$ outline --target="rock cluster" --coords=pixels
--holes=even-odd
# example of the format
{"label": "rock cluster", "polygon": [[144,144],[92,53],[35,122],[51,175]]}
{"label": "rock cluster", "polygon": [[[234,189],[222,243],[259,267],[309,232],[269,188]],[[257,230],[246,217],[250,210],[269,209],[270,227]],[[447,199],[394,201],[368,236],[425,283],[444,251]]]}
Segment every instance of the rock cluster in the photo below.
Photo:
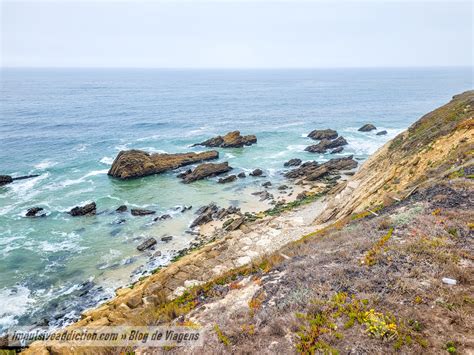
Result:
{"label": "rock cluster", "polygon": [[232,131],[223,136],[219,136],[212,138],[200,143],[195,144],[195,146],[198,145],[209,147],[236,148],[239,148],[244,146],[248,146],[257,143],[257,139],[255,135],[250,135],[242,136],[239,131]]}
{"label": "rock cluster", "polygon": [[156,153],[152,154],[139,150],[120,151],[110,169],[107,175],[122,179],[136,178],[164,172],[170,170],[176,169],[180,167],[208,160],[217,159],[220,154],[216,151],[208,151],[199,153],[189,152],[191,153],[162,154]]}
{"label": "rock cluster", "polygon": [[220,220],[230,215],[236,214],[241,215],[240,208],[232,206],[228,207],[227,209],[218,207],[216,204],[212,203],[202,207],[197,210],[196,213],[199,216],[191,223],[190,228],[192,228],[210,222],[214,220]]}
{"label": "rock cluster", "polygon": [[349,170],[355,168],[358,164],[353,158],[353,156],[349,156],[342,158],[332,159],[327,162],[320,164],[314,161],[306,162],[299,167],[290,171],[285,174],[285,177],[290,178],[302,178],[306,180],[311,181],[317,180],[330,174],[332,175],[341,170]]}
{"label": "rock cluster", "polygon": [[322,139],[319,143],[314,145],[309,146],[304,150],[306,151],[314,153],[326,153],[328,149],[332,149],[336,148],[341,147],[348,144],[348,142],[341,136],[339,136],[339,137],[333,140],[326,139]]}
{"label": "rock cluster", "polygon": [[227,172],[233,169],[228,164],[228,162],[224,162],[222,163],[206,163],[198,165],[194,170],[189,170],[183,173],[178,176],[183,180],[183,183],[190,183],[199,180],[219,175]]}

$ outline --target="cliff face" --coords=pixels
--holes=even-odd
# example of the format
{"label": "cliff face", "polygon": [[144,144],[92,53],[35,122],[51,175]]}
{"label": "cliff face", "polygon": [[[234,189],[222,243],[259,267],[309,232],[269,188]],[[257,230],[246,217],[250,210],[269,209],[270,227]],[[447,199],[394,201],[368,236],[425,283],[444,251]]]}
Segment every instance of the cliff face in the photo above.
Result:
{"label": "cliff face", "polygon": [[456,96],[447,104],[425,115],[404,132],[378,150],[361,168],[347,184],[338,186],[332,193],[332,197],[328,198],[325,212],[315,220],[317,224],[340,219],[354,213],[361,212],[368,209],[374,210],[402,199],[417,189],[439,180],[452,173],[466,165],[472,164],[474,145],[474,91],[469,91]]}

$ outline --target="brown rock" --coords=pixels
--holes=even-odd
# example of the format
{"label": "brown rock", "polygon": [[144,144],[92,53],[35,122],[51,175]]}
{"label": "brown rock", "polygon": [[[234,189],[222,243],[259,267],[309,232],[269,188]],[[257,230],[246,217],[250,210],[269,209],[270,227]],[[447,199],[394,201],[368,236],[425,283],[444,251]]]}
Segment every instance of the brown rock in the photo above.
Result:
{"label": "brown rock", "polygon": [[155,214],[156,212],[156,211],[144,209],[140,209],[139,208],[135,209],[131,209],[131,214],[134,216],[141,216]]}
{"label": "brown rock", "polygon": [[257,168],[258,169],[254,169],[249,175],[256,177],[258,176],[262,176],[263,172],[262,170]]}
{"label": "brown rock", "polygon": [[257,142],[257,139],[255,135],[242,136],[239,131],[232,131],[223,136],[219,136],[212,138],[200,143],[194,145],[200,145],[208,147],[236,148],[251,145]]}
{"label": "brown rock", "polygon": [[139,245],[137,246],[137,250],[142,251],[143,251],[155,245],[157,242],[155,238],[149,238],[143,242]]}
{"label": "brown rock", "polygon": [[306,162],[299,167],[292,170],[286,173],[284,177],[291,178],[303,178],[310,181],[313,181],[323,177],[329,174],[333,174],[340,170],[349,170],[357,167],[358,163],[353,158],[353,156],[347,156],[349,157],[338,158],[332,159],[320,165],[316,162]]}
{"label": "brown rock", "polygon": [[228,162],[224,162],[222,163],[209,163],[201,164],[194,169],[191,173],[187,174],[182,178],[184,183],[189,183],[206,178],[211,177],[228,172],[233,168],[228,165]]}
{"label": "brown rock", "polygon": [[237,180],[237,176],[235,175],[232,175],[228,176],[224,178],[219,179],[218,182],[218,183],[222,184],[232,182],[236,180]]}
{"label": "brown rock", "polygon": [[295,159],[290,159],[290,160],[284,163],[285,168],[286,167],[293,166],[299,166],[302,162],[302,160],[297,158],[293,158]]}
{"label": "brown rock", "polygon": [[235,230],[241,226],[244,221],[244,219],[243,217],[239,217],[239,218],[234,219],[226,228],[227,231],[231,231]]}
{"label": "brown rock", "polygon": [[220,154],[216,151],[208,151],[200,153],[196,153],[160,154],[152,154],[139,150],[129,150],[120,152],[115,159],[108,173],[108,175],[122,179],[127,179],[140,177],[160,173],[187,165],[213,159],[217,159]]}
{"label": "brown rock", "polygon": [[83,206],[79,206],[75,207],[68,212],[72,216],[86,216],[95,215],[96,213],[96,204],[97,203],[93,202]]}
{"label": "brown rock", "polygon": [[313,139],[315,140],[330,139],[328,140],[334,139],[338,137],[338,132],[334,130],[330,129],[325,129],[323,130],[314,130],[308,134],[308,137]]}
{"label": "brown rock", "polygon": [[372,124],[367,124],[363,125],[360,129],[359,127],[358,131],[365,132],[371,131],[376,129],[376,127]]}
{"label": "brown rock", "polygon": [[332,140],[325,139],[321,140],[318,144],[309,146],[304,150],[306,151],[316,153],[324,153],[329,149],[331,149],[346,145],[349,143],[341,136],[336,139],[331,141]]}

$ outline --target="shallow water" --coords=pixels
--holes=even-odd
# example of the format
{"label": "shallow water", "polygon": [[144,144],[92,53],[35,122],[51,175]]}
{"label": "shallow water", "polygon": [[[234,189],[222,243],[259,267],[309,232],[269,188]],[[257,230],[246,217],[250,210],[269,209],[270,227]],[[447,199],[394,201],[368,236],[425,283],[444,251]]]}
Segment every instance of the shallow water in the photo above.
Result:
{"label": "shallow water", "polygon": [[[212,201],[224,206],[233,205],[250,206],[256,198],[249,193],[258,188],[263,179],[246,178],[231,184],[221,185],[212,180],[182,185],[173,172],[129,181],[117,181],[105,175],[117,153],[122,149],[136,148],[156,152],[200,151],[204,148],[190,148],[191,144],[238,128],[244,134],[257,134],[259,144],[241,149],[220,149],[220,160],[229,162],[236,172],[262,168],[270,181],[282,181],[283,162],[291,158],[326,160],[333,156],[307,153],[302,150],[312,142],[305,135],[314,128],[335,128],[350,142],[341,155],[351,154],[363,159],[422,115],[449,100],[452,95],[472,88],[471,69],[257,70],[184,70],[8,70],[1,71],[0,174],[41,174],[36,178],[20,181],[0,188],[0,329],[15,323],[28,324],[60,308],[64,301],[74,305],[58,313],[56,324],[61,322],[66,312],[72,320],[80,308],[91,305],[111,295],[117,286],[128,283],[132,272],[149,260],[135,249],[143,238],[170,234],[175,237],[170,244],[159,242],[158,249],[165,252],[151,267],[169,261],[168,251],[177,250],[187,245],[192,236],[184,232],[194,216],[193,210],[182,214],[173,208],[180,205],[193,205],[194,209]],[[158,223],[151,223],[153,217],[120,216],[112,211],[121,204],[157,210],[157,214],[171,213],[174,219]],[[92,200],[97,202],[99,215],[93,217],[73,218],[65,213],[72,207]],[[389,132],[386,136],[358,132],[357,128],[369,122]],[[48,218],[27,219],[22,216],[32,206],[45,207]],[[94,288],[89,301],[83,301],[82,291],[91,287],[93,281]],[[127,221],[122,224],[115,223],[122,218]]]}

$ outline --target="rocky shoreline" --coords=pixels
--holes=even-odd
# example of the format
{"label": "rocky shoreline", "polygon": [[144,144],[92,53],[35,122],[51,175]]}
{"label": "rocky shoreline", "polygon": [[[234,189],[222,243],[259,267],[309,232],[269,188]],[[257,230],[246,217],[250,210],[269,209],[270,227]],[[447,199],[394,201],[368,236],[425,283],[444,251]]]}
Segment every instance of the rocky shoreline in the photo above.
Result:
{"label": "rocky shoreline", "polygon": [[[148,261],[134,270],[131,276],[135,280],[148,275],[191,252],[219,239],[227,234],[235,231],[246,232],[250,226],[264,216],[278,214],[311,200],[322,192],[333,186],[345,171],[353,170],[358,165],[351,157],[331,160],[322,164],[312,161],[304,162],[296,158],[285,163],[280,173],[287,179],[285,184],[273,185],[271,181],[262,180],[262,190],[254,193],[256,201],[265,203],[268,209],[242,213],[240,208],[232,206],[222,207],[212,204],[200,207],[196,210],[194,219],[185,233],[195,235],[188,247],[173,251],[164,257],[160,251],[156,249],[159,241],[167,243],[174,238],[170,235],[159,237],[151,236],[137,243],[136,248]],[[216,183],[223,184],[232,183],[238,179],[251,178],[255,179],[265,177],[266,171],[256,168],[247,174],[243,170],[228,176],[230,170],[239,169],[229,166],[228,162],[209,163],[205,161],[219,159],[219,152],[214,151],[167,154],[152,154],[139,150],[120,151],[108,172],[109,177],[125,180],[174,171],[188,165],[194,166],[176,175],[185,185],[200,180],[220,176]],[[71,307],[64,303],[57,312],[53,312],[54,321],[49,322],[45,320],[47,312],[38,312],[37,325],[53,324],[61,326],[69,323],[75,319],[65,316],[92,306],[94,301],[109,298],[98,285],[88,284],[80,288]],[[156,216],[156,211],[147,209],[131,208],[123,204],[111,211],[100,211],[100,205],[93,201],[73,208],[66,213],[75,218],[86,218],[92,216],[99,218],[102,213],[128,214],[136,218],[152,217],[152,223],[158,223],[173,218],[168,214]],[[248,146],[257,142],[256,136],[241,136],[238,130],[198,144],[210,147],[231,148]],[[24,217],[32,218],[47,217],[50,212],[41,207],[30,207]],[[16,178],[2,175],[0,181],[5,185],[19,179],[30,178],[38,175]],[[182,206],[182,212],[190,210],[192,206]],[[121,218],[117,223],[125,223],[127,219]],[[164,261],[157,265],[157,257]],[[84,302],[79,302],[82,297]]]}

